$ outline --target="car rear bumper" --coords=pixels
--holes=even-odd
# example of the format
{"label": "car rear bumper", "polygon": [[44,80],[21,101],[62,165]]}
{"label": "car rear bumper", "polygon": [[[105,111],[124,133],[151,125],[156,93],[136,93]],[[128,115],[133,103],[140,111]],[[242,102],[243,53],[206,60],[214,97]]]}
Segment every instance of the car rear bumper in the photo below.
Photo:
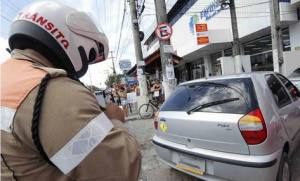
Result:
{"label": "car rear bumper", "polygon": [[229,153],[222,152],[197,148],[189,148],[184,145],[168,141],[160,138],[156,136],[154,136],[153,140],[152,140],[159,157],[166,162],[170,166],[175,168],[176,164],[172,158],[175,153],[186,155],[201,159],[206,161],[206,167],[210,169],[208,169],[203,176],[197,176],[198,178],[211,179],[215,177],[216,180],[223,178],[233,180],[252,180],[275,180],[277,172],[278,166],[282,151],[280,150],[268,155],[259,156],[253,155],[244,155]]}

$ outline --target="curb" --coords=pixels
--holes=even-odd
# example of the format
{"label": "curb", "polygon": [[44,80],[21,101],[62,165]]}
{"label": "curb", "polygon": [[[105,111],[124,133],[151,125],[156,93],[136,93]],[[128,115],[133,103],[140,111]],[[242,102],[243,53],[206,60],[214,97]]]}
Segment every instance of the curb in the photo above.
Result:
{"label": "curb", "polygon": [[132,121],[140,119],[139,115],[131,115],[133,116],[129,116],[124,119],[127,121]]}

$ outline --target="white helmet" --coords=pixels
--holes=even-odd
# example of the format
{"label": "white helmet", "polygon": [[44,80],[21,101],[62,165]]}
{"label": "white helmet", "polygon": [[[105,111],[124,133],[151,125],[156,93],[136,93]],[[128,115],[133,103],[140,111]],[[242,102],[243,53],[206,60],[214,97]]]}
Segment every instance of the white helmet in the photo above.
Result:
{"label": "white helmet", "polygon": [[37,51],[47,58],[55,67],[65,69],[69,74],[75,78],[83,76],[86,72],[89,64],[96,63],[105,60],[108,54],[108,40],[104,33],[98,30],[92,20],[86,13],[78,11],[65,5],[51,1],[35,2],[23,9],[16,17],[12,24],[9,37],[9,45],[12,50],[16,48],[21,49],[31,48]]}

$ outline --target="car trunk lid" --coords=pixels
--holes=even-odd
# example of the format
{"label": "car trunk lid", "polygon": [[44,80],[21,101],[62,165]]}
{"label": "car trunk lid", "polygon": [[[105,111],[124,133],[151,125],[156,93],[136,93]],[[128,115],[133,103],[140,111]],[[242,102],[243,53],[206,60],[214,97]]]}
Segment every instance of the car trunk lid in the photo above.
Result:
{"label": "car trunk lid", "polygon": [[242,154],[249,154],[248,146],[242,136],[239,129],[238,124],[239,119],[244,115],[238,114],[210,113],[204,112],[196,112],[189,115],[185,112],[176,112],[162,111],[159,115],[158,131],[157,136],[165,139],[171,141],[185,145],[189,148],[201,148],[219,151]]}

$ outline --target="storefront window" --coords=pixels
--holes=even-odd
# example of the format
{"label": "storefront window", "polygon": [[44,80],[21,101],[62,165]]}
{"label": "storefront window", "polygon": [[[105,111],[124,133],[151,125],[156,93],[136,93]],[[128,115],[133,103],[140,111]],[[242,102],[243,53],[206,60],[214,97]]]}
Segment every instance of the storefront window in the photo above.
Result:
{"label": "storefront window", "polygon": [[223,55],[221,54],[223,53],[219,52],[215,54],[214,53],[211,57],[212,63],[212,75],[214,76],[218,76],[222,74],[221,68],[221,64],[219,60],[218,59]]}
{"label": "storefront window", "polygon": [[232,56],[232,49],[231,48],[229,49],[224,50],[224,55],[227,56]]}
{"label": "storefront window", "polygon": [[286,30],[285,28],[282,32],[282,39],[283,47],[283,51],[291,51],[290,38],[289,31],[288,27]]}
{"label": "storefront window", "polygon": [[175,69],[176,73],[175,73],[178,83],[181,83],[189,80],[188,77],[188,70],[186,66],[184,64],[183,66],[177,67]]}
{"label": "storefront window", "polygon": [[192,62],[190,65],[190,70],[192,79],[196,79],[200,78],[205,77],[205,71],[204,60],[201,56],[201,59],[195,62]]}
{"label": "storefront window", "polygon": [[272,51],[264,53],[263,53],[251,56],[250,58],[251,62],[251,65],[252,71],[273,71],[273,64]]}
{"label": "storefront window", "polygon": [[[272,44],[271,35],[268,35],[252,41],[247,43],[243,45],[244,47],[244,52],[246,55],[250,55],[252,70],[253,71],[273,71],[273,63],[272,48]],[[288,28],[282,30],[282,39],[283,51],[291,51],[290,42],[289,32]]]}
{"label": "storefront window", "polygon": [[247,55],[251,55],[266,52],[272,50],[272,46],[271,35],[268,35],[250,42],[244,45],[244,53]]}

